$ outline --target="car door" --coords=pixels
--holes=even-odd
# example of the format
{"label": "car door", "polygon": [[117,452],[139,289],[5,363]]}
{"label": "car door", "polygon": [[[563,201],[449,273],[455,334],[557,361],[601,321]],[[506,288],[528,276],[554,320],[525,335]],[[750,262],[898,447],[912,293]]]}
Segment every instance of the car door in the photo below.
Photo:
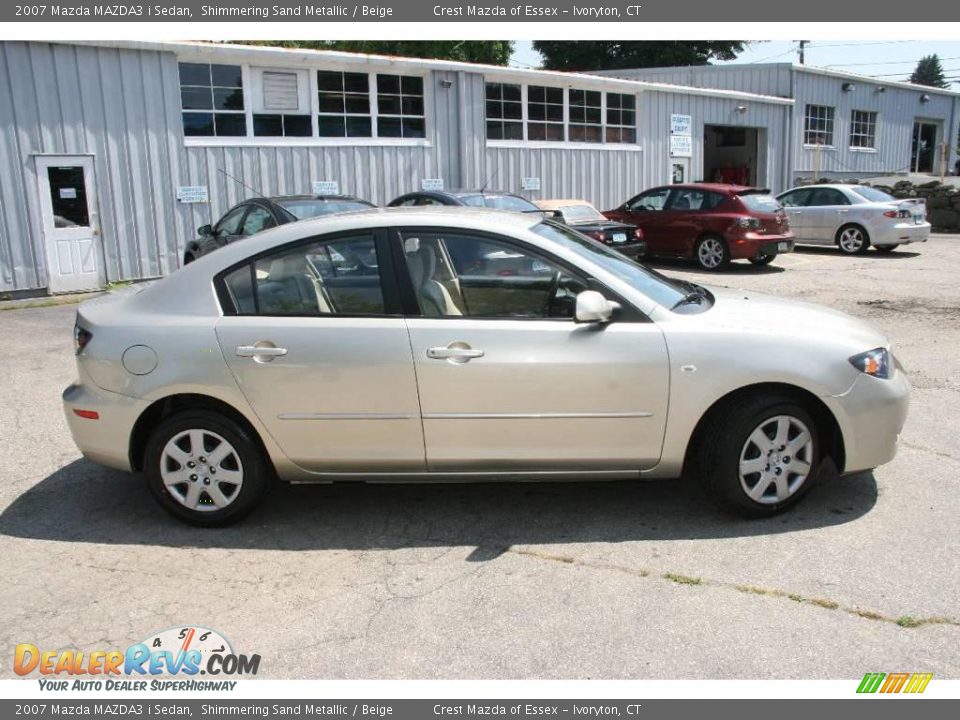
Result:
{"label": "car door", "polygon": [[810,235],[819,244],[834,245],[838,229],[847,222],[851,207],[850,202],[839,189],[828,187],[818,187],[813,190],[809,203],[810,211]]}
{"label": "car door", "polygon": [[241,237],[241,233],[244,219],[251,205],[246,202],[233,208],[225,215],[221,219],[214,228],[214,235],[200,240],[207,241],[201,249],[205,253],[230,243]]}
{"label": "car door", "polygon": [[809,188],[801,188],[781,194],[778,199],[783,206],[787,216],[790,230],[795,234],[797,242],[810,242],[814,240],[810,231],[810,220],[813,209],[806,206],[813,191]]}
{"label": "car door", "polygon": [[676,255],[681,253],[668,230],[672,216],[668,209],[668,202],[672,189],[667,186],[646,191],[630,200],[615,212],[606,214],[611,218],[641,227],[650,253],[657,254]]}
{"label": "car door", "polygon": [[384,232],[356,231],[317,238],[280,248],[230,270],[217,282],[220,295],[232,309],[217,323],[216,334],[225,359],[247,401],[283,452],[300,467],[313,472],[348,473],[423,471],[425,460],[416,384],[407,329],[400,308]]}
{"label": "car door", "polygon": [[422,314],[407,319],[418,383],[428,469],[435,472],[460,471],[520,472],[524,471],[637,470],[655,465],[659,460],[666,417],[669,375],[665,340],[657,326],[634,312],[631,319],[604,325],[576,323],[573,318],[576,294],[596,282],[523,243],[503,237],[456,230],[423,229],[399,232],[409,276],[401,279]]}

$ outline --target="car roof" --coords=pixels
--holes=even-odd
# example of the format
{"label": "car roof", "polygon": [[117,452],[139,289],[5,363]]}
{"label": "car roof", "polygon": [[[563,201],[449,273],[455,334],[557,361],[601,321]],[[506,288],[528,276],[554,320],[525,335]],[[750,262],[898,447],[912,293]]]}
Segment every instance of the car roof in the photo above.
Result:
{"label": "car roof", "polygon": [[313,200],[326,202],[327,201],[353,201],[365,203],[370,202],[355,196],[341,194],[333,195],[324,195],[302,194],[300,195],[293,195],[277,196],[266,198],[256,198],[260,200],[266,200],[270,202],[278,202],[296,200]]}
{"label": "car roof", "polygon": [[549,200],[538,200],[532,202],[539,208],[547,210],[554,210],[574,206],[583,206],[594,207],[588,201],[581,199],[551,199]]}
{"label": "car roof", "polygon": [[682,183],[662,187],[704,190],[732,196],[746,192],[750,192],[755,193],[759,191],[766,191],[766,188],[736,184],[714,183]]}

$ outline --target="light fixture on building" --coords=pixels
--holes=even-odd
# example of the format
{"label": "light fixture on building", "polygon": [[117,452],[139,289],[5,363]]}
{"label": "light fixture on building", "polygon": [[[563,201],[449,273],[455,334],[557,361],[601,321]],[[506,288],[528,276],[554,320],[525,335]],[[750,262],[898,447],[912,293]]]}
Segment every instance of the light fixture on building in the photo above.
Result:
{"label": "light fixture on building", "polygon": [[919,99],[921,103],[928,103],[930,100],[930,96],[927,94],[922,94]]}
{"label": "light fixture on building", "polygon": [[880,93],[885,93],[886,91],[886,87],[884,86],[877,86],[875,92]]}
{"label": "light fixture on building", "polygon": [[746,113],[748,109],[746,105],[739,105],[735,107],[737,112],[742,114]]}
{"label": "light fixture on building", "polygon": [[855,85],[851,82],[846,82],[842,84],[842,90],[845,92],[850,92],[854,89]]}
{"label": "light fixture on building", "polygon": [[445,79],[440,81],[440,86],[445,89],[449,89],[453,86],[453,82],[450,80]]}

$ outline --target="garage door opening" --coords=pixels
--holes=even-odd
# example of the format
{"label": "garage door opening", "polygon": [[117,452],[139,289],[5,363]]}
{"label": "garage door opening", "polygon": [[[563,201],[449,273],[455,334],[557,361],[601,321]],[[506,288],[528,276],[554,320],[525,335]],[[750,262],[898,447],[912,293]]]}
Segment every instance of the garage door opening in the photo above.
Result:
{"label": "garage door opening", "polygon": [[764,165],[760,163],[761,141],[765,131],[761,128],[718,125],[704,125],[704,180],[711,182],[721,182],[730,184],[763,186],[766,179],[761,169]]}

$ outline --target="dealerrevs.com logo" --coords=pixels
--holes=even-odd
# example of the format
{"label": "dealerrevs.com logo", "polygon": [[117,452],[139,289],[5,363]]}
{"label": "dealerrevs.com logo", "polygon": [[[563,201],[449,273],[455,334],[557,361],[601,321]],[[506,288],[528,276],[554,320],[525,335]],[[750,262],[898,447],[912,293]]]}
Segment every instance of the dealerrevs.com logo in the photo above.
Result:
{"label": "dealerrevs.com logo", "polygon": [[[122,650],[118,649],[85,651],[75,650],[44,650],[31,643],[18,644],[14,651],[14,672],[22,677],[37,673],[42,690],[232,690],[237,683],[225,677],[254,676],[259,672],[260,654],[237,654],[229,640],[217,631],[197,626],[185,626],[164,630]],[[196,676],[207,676],[202,681]],[[185,679],[170,679],[179,676]]]}
{"label": "dealerrevs.com logo", "polygon": [[923,693],[933,676],[932,673],[916,673],[899,672],[895,673],[866,673],[857,689],[857,693],[874,694],[872,693],[891,694],[903,693],[908,694],[918,694]]}

